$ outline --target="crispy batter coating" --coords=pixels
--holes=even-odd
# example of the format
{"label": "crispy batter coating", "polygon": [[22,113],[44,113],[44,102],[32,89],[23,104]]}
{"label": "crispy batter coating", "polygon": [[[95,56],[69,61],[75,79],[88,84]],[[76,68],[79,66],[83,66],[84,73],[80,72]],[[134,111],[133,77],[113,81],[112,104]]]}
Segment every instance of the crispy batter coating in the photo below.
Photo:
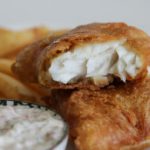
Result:
{"label": "crispy batter coating", "polygon": [[[143,64],[137,75],[134,79],[142,78],[146,73],[147,64],[149,60],[150,52],[150,39],[148,35],[142,31],[134,27],[129,26],[123,23],[94,23],[91,24],[80,26],[72,30],[61,36],[56,37],[52,38],[52,37],[45,39],[30,46],[26,48],[21,52],[12,68],[15,73],[22,79],[26,81],[33,82],[38,82],[50,88],[56,89],[60,88],[64,89],[64,88],[68,89],[79,88],[87,88],[87,87],[91,89],[98,88],[94,83],[89,80],[84,78],[76,83],[63,84],[52,80],[48,72],[48,68],[49,68],[53,59],[59,55],[65,52],[72,50],[76,46],[81,46],[88,43],[92,43],[96,42],[100,43],[117,40],[122,39],[126,39],[125,46],[134,51],[139,55],[142,60]],[[127,80],[133,80],[128,77]]]}
{"label": "crispy batter coating", "polygon": [[16,62],[12,67],[12,71],[21,79],[28,82],[34,82],[38,83],[38,76],[40,73],[41,75],[44,70],[45,72],[45,66],[42,66],[45,59],[45,51],[44,49],[49,46],[49,44],[61,35],[64,33],[62,32],[57,33],[51,34],[43,40],[41,40],[32,44],[21,51],[16,60]]}
{"label": "crispy batter coating", "polygon": [[51,99],[51,104],[66,120],[69,123],[70,127],[71,136],[74,138],[77,149],[82,150],[104,150],[135,149],[142,149],[146,147],[150,146],[150,98],[150,78],[147,78],[133,83],[133,82],[126,84],[116,83],[116,85],[110,86],[102,89],[98,91],[80,90],[54,90]]}

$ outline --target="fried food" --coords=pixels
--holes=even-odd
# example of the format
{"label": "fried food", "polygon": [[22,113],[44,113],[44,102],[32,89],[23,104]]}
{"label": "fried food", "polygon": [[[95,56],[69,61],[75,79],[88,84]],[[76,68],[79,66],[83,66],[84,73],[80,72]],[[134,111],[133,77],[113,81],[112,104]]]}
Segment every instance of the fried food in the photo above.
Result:
{"label": "fried food", "polygon": [[2,58],[0,60],[0,98],[19,99],[21,99],[28,102],[33,102],[39,104],[45,105],[46,103],[44,102],[45,98],[46,97],[50,95],[50,91],[45,88],[40,86],[41,85],[35,84],[26,84],[22,82],[18,79],[16,77],[11,70],[11,65],[13,64],[14,60],[10,59]]}
{"label": "fried food", "polygon": [[64,117],[69,124],[70,128],[71,135],[75,142],[75,144],[78,150],[120,150],[142,149],[149,146],[150,148],[150,84],[150,78],[146,78],[138,81],[139,82],[132,82],[125,84],[121,83],[117,83],[106,88],[100,89],[99,91],[81,90],[53,90],[50,103],[53,108],[54,108]]}
{"label": "fried food", "polygon": [[23,50],[17,58],[16,62],[13,67],[13,70],[22,80],[30,82],[38,82],[41,84],[50,88],[60,88],[64,89],[83,88],[88,88],[92,89],[102,87],[107,85],[113,82],[114,78],[118,78],[125,82],[128,80],[135,80],[141,78],[145,76],[147,72],[148,58],[150,54],[150,38],[147,34],[140,30],[134,27],[129,26],[123,23],[94,23],[91,24],[80,26],[74,29],[59,37],[53,38],[48,38],[29,46]]}
{"label": "fried food", "polygon": [[43,38],[49,33],[49,29],[45,27],[36,27],[38,28],[33,28],[19,31],[15,31],[7,29],[1,28],[0,29],[0,57],[8,57],[16,55],[19,50],[29,44],[33,43],[33,42]]}
{"label": "fried food", "polygon": [[11,71],[11,67],[14,62],[15,61],[11,59],[1,58],[0,59],[0,72],[2,72],[12,76],[14,76],[13,72]]}
{"label": "fried food", "polygon": [[26,87],[25,86],[25,85],[21,83],[12,77],[3,73],[0,72],[0,90],[2,94],[3,92],[3,96],[4,94],[6,98],[12,98],[16,99],[16,98],[18,99],[22,97],[20,96],[24,97],[28,97],[25,99],[34,99],[33,95],[37,97],[38,95],[38,93],[32,92]]}
{"label": "fried food", "polygon": [[58,35],[65,31],[61,30],[51,30],[47,28],[43,27],[36,27],[38,28],[33,28],[26,30],[18,31],[14,31],[0,28],[0,98],[3,99],[7,98],[10,99],[17,99],[22,100],[28,102],[35,103],[43,105],[46,105],[45,101],[49,95],[50,91],[43,87],[37,84],[26,84],[19,80],[13,73],[11,69],[12,64],[13,64],[17,54],[22,50],[22,48],[28,44],[38,40],[50,34],[49,36],[51,36],[54,34]]}

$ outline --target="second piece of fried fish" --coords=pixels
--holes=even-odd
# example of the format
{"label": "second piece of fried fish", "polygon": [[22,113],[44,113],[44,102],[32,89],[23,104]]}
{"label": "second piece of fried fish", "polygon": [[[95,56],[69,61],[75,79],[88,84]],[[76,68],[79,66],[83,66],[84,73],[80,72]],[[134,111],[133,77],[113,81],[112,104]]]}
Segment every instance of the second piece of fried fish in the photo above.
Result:
{"label": "second piece of fried fish", "polygon": [[147,34],[140,30],[134,27],[127,25],[123,23],[94,23],[91,24],[80,26],[70,31],[63,35],[52,40],[47,38],[42,41],[32,45],[24,49],[18,57],[16,62],[13,67],[13,71],[22,79],[26,81],[34,82],[38,82],[50,88],[67,88],[65,89],[74,88],[88,88],[92,89],[102,87],[107,85],[111,83],[116,77],[125,82],[127,80],[133,80],[141,78],[146,75],[147,66],[148,60],[150,53],[150,38]]}
{"label": "second piece of fried fish", "polygon": [[69,123],[71,135],[75,141],[76,149],[83,150],[118,150],[122,149],[126,150],[130,149],[137,150],[145,149],[144,148],[150,146],[150,80],[149,78],[138,81],[137,83],[119,84],[102,89],[98,91],[80,90],[73,91],[63,90],[54,90],[51,99],[51,104],[66,120]]}

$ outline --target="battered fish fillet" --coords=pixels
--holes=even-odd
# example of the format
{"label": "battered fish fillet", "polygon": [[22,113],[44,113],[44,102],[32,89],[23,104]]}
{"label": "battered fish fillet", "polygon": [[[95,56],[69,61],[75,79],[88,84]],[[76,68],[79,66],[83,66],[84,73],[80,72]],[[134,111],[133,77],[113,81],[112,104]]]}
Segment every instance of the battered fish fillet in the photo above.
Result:
{"label": "battered fish fillet", "polygon": [[51,99],[51,104],[66,120],[69,123],[70,127],[71,136],[74,140],[76,146],[78,150],[141,150],[149,146],[150,148],[150,80],[149,78],[138,81],[137,83],[133,82],[125,84],[117,83],[115,85],[104,88],[98,91],[82,90],[54,90]]}
{"label": "battered fish fillet", "polygon": [[118,78],[124,82],[128,80],[135,80],[143,77],[146,75],[147,69],[148,58],[150,54],[150,38],[147,34],[140,30],[134,27],[127,25],[123,23],[94,23],[91,24],[80,26],[70,31],[63,35],[52,40],[51,39],[46,39],[42,41],[32,45],[24,49],[18,57],[13,67],[13,71],[22,79],[26,81],[33,82],[38,82],[43,85],[52,89],[64,88],[68,89],[81,88],[85,88],[96,89],[107,85],[111,83],[115,79],[113,78]]}

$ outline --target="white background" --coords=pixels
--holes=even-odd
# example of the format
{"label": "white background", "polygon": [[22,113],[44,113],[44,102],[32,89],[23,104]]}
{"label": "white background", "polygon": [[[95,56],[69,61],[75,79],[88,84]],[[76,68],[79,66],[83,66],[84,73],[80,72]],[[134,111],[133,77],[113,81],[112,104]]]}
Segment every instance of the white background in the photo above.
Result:
{"label": "white background", "polygon": [[129,23],[130,25],[134,25],[139,27],[143,29],[150,34],[150,0],[0,0],[0,26],[7,27],[11,27],[15,28],[26,27],[37,25],[46,25],[52,28],[64,28],[68,27],[72,28],[78,25],[93,22],[108,22],[121,21]]}

